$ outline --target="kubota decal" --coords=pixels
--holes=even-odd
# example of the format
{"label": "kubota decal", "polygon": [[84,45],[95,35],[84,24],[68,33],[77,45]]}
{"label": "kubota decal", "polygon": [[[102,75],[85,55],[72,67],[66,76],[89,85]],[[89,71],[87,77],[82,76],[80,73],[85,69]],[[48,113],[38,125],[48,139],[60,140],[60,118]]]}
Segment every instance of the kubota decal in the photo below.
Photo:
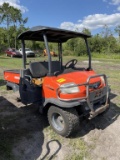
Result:
{"label": "kubota decal", "polygon": [[14,76],[14,79],[20,79],[20,77]]}
{"label": "kubota decal", "polygon": [[56,81],[60,83],[61,83],[67,80],[63,78],[61,78]]}

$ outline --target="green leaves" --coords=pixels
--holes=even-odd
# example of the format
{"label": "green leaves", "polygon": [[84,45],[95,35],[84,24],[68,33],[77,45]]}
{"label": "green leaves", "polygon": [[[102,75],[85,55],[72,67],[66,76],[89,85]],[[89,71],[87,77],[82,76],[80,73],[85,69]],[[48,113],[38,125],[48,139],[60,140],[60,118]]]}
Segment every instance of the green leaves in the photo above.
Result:
{"label": "green leaves", "polygon": [[[18,9],[13,7],[14,6],[10,6],[9,3],[5,3],[1,6],[0,7],[0,24],[2,24],[6,26],[6,31],[7,35],[6,33],[7,39],[7,45],[8,47],[12,47],[16,48],[16,38],[19,32],[19,27],[21,31],[21,32],[25,30],[21,30],[22,27],[22,29],[25,28],[20,26],[23,25],[24,27],[24,25],[28,20],[28,18],[23,19],[22,16],[21,10]],[[14,26],[14,30],[13,28]]]}

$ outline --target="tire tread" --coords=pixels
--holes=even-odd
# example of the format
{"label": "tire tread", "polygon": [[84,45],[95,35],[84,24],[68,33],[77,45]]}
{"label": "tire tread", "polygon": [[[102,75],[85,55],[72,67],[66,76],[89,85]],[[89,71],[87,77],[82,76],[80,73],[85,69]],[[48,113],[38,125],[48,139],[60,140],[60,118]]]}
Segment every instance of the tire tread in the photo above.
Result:
{"label": "tire tread", "polygon": [[[79,126],[79,117],[77,112],[75,108],[69,108],[67,109],[59,108],[55,106],[51,106],[48,111],[48,118],[50,124],[52,127],[50,120],[50,115],[49,114],[52,112],[56,112],[54,111],[60,112],[58,111],[62,112],[62,113],[66,118],[67,116],[68,122],[68,130],[65,130],[67,131],[63,134],[60,134],[65,137],[69,137],[71,135],[76,131],[78,130]],[[52,128],[55,130],[53,127]]]}

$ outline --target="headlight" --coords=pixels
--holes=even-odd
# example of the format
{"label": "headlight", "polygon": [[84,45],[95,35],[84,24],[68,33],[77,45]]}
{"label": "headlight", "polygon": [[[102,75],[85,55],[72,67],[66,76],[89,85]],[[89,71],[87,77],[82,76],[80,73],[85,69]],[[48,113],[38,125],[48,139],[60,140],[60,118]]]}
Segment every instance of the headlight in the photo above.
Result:
{"label": "headlight", "polygon": [[92,89],[98,89],[101,84],[101,82],[99,81],[97,82],[96,82],[92,84],[89,85],[89,88]]}
{"label": "headlight", "polygon": [[70,94],[80,92],[80,91],[78,87],[75,83],[67,83],[60,86],[60,92],[64,94]]}

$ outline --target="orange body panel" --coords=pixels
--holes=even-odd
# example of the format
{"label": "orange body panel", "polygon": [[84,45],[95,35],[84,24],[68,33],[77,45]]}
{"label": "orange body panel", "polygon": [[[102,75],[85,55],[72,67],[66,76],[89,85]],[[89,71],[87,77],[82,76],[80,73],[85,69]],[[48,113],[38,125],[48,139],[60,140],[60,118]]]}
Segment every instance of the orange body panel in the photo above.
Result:
{"label": "orange body panel", "polygon": [[[43,89],[43,97],[48,98],[57,98],[56,91],[57,93],[57,90],[62,84],[69,83],[73,82],[78,85],[78,84],[82,84],[87,82],[88,77],[91,76],[95,75],[97,74],[93,71],[78,71],[74,72],[65,74],[62,74],[56,77],[55,76],[51,77],[46,77],[44,78]],[[79,88],[80,92],[72,94],[59,94],[60,98],[67,99],[79,98],[86,97],[86,88],[84,84],[83,86],[79,86]],[[94,78],[90,80],[90,84],[100,81],[101,81],[100,77],[96,77],[98,78]],[[101,84],[99,88],[103,87]]]}
{"label": "orange body panel", "polygon": [[13,83],[19,84],[20,77],[20,73],[19,73],[12,71],[4,71],[4,78],[5,80],[10,82]]}
{"label": "orange body panel", "polygon": [[[88,77],[95,75],[97,74],[93,71],[77,71],[73,72],[64,74],[61,74],[57,76],[53,76],[49,77],[49,76],[44,77],[44,80],[42,84],[42,96],[46,98],[58,98],[57,95],[57,90],[62,84],[71,83],[73,82],[74,83],[77,85],[83,84],[87,82]],[[79,87],[80,92],[72,94],[67,94],[59,93],[59,97],[63,99],[67,99],[80,98],[86,97],[86,86],[84,85],[80,86]],[[13,69],[13,73],[12,71],[5,71],[4,74],[4,79],[7,81],[14,83],[19,84],[20,77],[20,73],[16,73]],[[90,84],[100,81],[101,81],[100,77],[98,77],[90,80]],[[99,88],[103,87],[102,83],[99,87]]]}

